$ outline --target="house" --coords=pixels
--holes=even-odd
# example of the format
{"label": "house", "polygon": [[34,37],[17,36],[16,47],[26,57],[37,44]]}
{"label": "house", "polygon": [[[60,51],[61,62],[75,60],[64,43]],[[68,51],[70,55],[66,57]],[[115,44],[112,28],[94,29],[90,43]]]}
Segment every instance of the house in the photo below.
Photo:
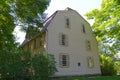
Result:
{"label": "house", "polygon": [[26,35],[26,38],[21,46],[24,50],[28,50],[32,52],[34,54],[41,51],[45,51],[49,54],[50,54],[54,55],[58,72],[56,72],[54,76],[70,76],[89,75],[97,75],[101,74],[100,67],[99,57],[98,52],[98,47],[96,39],[92,31],[89,23],[76,11],[70,8],[66,8],[65,10],[59,10],[54,13],[48,19],[44,21],[43,26],[39,33],[31,39],[29,39]]}

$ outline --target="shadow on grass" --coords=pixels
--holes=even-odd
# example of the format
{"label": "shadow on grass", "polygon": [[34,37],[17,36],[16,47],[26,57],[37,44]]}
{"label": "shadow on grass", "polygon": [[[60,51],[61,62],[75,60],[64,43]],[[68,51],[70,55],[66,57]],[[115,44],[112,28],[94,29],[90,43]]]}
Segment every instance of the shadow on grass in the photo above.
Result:
{"label": "shadow on grass", "polygon": [[60,78],[52,79],[55,80],[120,80],[120,76],[96,76],[98,77],[94,76],[96,77],[93,76],[91,77],[72,77]]}

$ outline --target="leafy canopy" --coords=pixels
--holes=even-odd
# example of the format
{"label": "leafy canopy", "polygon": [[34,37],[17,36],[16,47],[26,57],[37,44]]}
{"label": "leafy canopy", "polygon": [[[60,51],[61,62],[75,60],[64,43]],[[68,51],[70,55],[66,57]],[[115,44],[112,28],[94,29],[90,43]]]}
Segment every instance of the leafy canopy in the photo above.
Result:
{"label": "leafy canopy", "polygon": [[[22,61],[21,57],[26,56],[26,54],[22,54],[17,48],[17,43],[16,45],[14,34],[13,36],[14,27],[15,29],[16,25],[26,24],[29,26],[31,25],[32,26],[36,25],[38,26],[42,26],[41,22],[42,20],[41,16],[46,8],[48,7],[50,0],[0,0],[0,79],[3,78],[8,78],[13,77],[13,78],[17,77],[22,76],[28,72],[29,71],[27,71],[29,67],[27,65],[29,61]],[[24,57],[27,58],[29,57]],[[26,25],[22,25],[24,26]]]}
{"label": "leafy canopy", "polygon": [[[103,44],[104,45],[108,45],[108,43],[110,48],[109,50],[111,53],[115,53],[119,51],[120,49],[120,35],[119,37],[120,33],[120,13],[119,15],[120,11],[120,0],[102,0],[101,8],[99,9],[95,9],[90,12],[89,11],[86,15],[88,19],[93,19],[94,21],[93,26],[92,24],[92,28],[96,36],[97,40]],[[112,52],[111,51],[112,49]]]}

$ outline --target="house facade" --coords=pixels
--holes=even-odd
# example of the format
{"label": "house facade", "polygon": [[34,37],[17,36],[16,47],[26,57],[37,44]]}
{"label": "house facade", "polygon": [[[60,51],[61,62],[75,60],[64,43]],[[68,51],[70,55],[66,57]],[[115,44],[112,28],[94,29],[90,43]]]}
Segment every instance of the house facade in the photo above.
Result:
{"label": "house facade", "polygon": [[28,50],[35,54],[41,51],[45,51],[49,54],[50,54],[54,55],[56,63],[57,70],[59,70],[53,75],[56,76],[70,76],[89,75],[94,75],[101,74],[100,67],[99,57],[98,52],[98,47],[97,42],[95,36],[94,36],[89,23],[76,11],[72,9],[68,8],[64,9],[66,10],[61,10],[57,11],[46,20],[43,24],[43,26],[39,34],[38,34],[34,37],[31,39],[27,39],[27,36],[26,38],[21,46],[24,50]]}

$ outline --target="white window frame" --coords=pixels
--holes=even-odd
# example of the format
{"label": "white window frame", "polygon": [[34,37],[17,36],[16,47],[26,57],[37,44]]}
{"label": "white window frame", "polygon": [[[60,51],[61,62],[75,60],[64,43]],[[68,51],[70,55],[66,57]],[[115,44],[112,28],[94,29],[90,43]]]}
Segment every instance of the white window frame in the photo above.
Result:
{"label": "white window frame", "polygon": [[90,68],[94,68],[94,61],[93,57],[87,57],[87,62],[88,60],[87,64],[88,62],[88,67]]}
{"label": "white window frame", "polygon": [[90,40],[86,40],[85,44],[86,42],[86,50],[91,50],[91,41]]}
{"label": "white window frame", "polygon": [[[59,63],[60,67],[64,68],[68,68],[69,66],[69,55],[64,53],[61,53],[59,56]],[[63,56],[65,57],[67,58],[63,58]]]}
{"label": "white window frame", "polygon": [[[59,44],[63,46],[68,46],[68,36],[66,34],[60,33],[59,34]],[[63,41],[63,37],[64,35],[64,39]]]}

